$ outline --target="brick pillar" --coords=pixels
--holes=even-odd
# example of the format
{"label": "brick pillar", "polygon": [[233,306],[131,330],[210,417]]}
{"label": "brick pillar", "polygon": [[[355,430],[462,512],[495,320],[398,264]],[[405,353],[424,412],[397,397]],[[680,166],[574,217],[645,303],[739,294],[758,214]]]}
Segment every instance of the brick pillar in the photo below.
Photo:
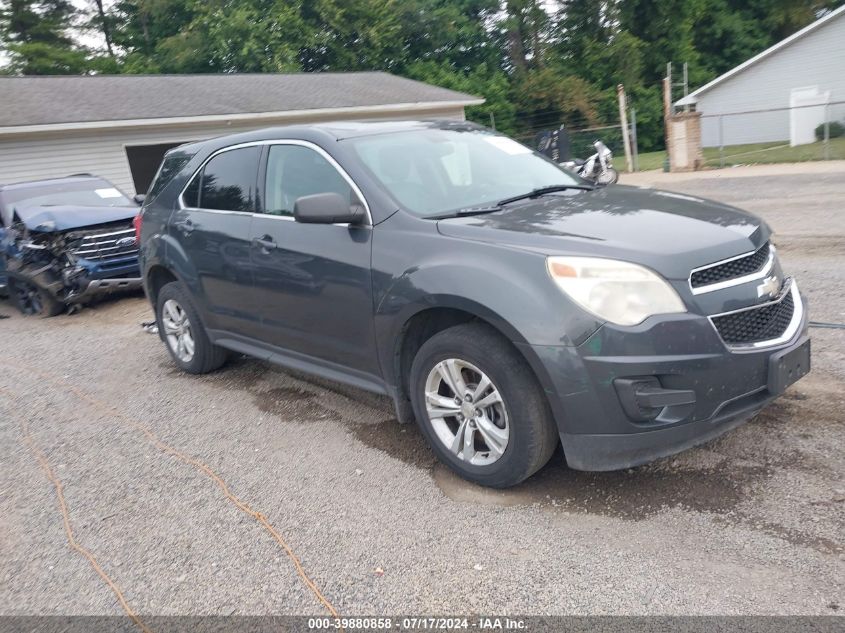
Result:
{"label": "brick pillar", "polygon": [[669,116],[666,120],[667,144],[670,160],[670,171],[679,172],[699,170],[703,167],[703,158],[701,144],[701,114],[697,112],[680,112]]}

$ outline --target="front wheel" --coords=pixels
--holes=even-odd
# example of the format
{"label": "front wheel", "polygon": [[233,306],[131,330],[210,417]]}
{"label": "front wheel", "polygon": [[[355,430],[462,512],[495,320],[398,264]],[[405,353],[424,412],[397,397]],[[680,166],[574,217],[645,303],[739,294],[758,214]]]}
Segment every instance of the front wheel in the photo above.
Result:
{"label": "front wheel", "polygon": [[558,444],[558,435],[545,397],[528,365],[509,342],[488,326],[472,323],[452,327],[437,334],[423,344],[413,361],[410,378],[411,398],[417,421],[432,448],[441,460],[463,478],[483,485],[500,488],[514,485],[529,477],[547,463]]}
{"label": "front wheel", "polygon": [[9,294],[14,304],[24,316],[39,316],[45,318],[56,316],[62,312],[65,307],[63,303],[55,299],[45,290],[26,280],[9,278],[8,283]]}
{"label": "front wheel", "polygon": [[596,182],[603,185],[614,184],[618,182],[619,175],[616,169],[612,167],[608,167],[608,168],[598,174]]}

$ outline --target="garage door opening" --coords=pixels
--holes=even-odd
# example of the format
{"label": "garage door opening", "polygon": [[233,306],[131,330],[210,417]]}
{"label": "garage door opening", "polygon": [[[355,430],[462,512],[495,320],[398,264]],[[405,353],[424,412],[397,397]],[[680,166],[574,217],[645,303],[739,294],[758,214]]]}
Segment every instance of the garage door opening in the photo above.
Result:
{"label": "garage door opening", "polygon": [[146,193],[156,173],[166,151],[183,143],[169,143],[150,145],[126,146],[126,152],[136,193]]}

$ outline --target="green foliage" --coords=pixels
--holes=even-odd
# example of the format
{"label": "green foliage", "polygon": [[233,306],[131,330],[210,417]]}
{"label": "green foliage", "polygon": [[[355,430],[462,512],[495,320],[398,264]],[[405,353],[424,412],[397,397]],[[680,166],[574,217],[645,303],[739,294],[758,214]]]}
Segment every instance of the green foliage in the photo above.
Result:
{"label": "green foliage", "polygon": [[[636,110],[640,150],[659,150],[664,144],[661,85],[667,62],[688,63],[690,87],[699,86],[801,28],[845,0],[560,0],[551,3],[546,0],[117,0],[112,4],[91,0],[82,15],[70,0],[7,0],[0,7],[0,45],[8,61],[1,74],[267,72],[383,70],[485,98],[485,104],[467,109],[468,118],[526,139],[543,129],[605,126],[618,123],[617,84],[625,85],[630,107]],[[103,52],[89,51],[72,41],[72,28],[100,32],[106,45]],[[831,124],[831,136],[841,129]]]}
{"label": "green foliage", "polygon": [[514,91],[514,98],[518,105],[521,119],[532,127],[558,127],[563,121],[570,127],[583,127],[597,125],[600,121],[597,105],[601,99],[600,91],[585,80],[575,75],[565,75],[555,69],[543,68],[524,75],[517,80]]}
{"label": "green foliage", "polygon": [[7,71],[13,74],[43,75],[48,74],[78,74],[87,70],[87,51],[74,43],[67,33],[76,14],[73,4],[65,0],[36,1],[32,0],[10,0],[9,4],[0,10],[0,41],[9,58]]}
{"label": "green foliage", "polygon": [[402,57],[402,28],[398,15],[398,0],[358,0],[351,2],[344,0],[313,0],[303,5],[303,14],[312,31],[311,42],[304,51],[303,66],[305,70],[392,70]]}
{"label": "green foliage", "polygon": [[[845,136],[845,124],[836,121],[828,122],[828,139]],[[825,137],[825,124],[821,124],[815,128],[815,136],[817,140],[822,141]]]}
{"label": "green foliage", "polygon": [[450,89],[485,97],[484,105],[470,107],[466,109],[467,118],[484,125],[495,124],[497,130],[514,135],[519,129],[516,119],[516,107],[511,97],[511,90],[508,77],[503,70],[482,64],[468,71],[458,71],[448,64],[431,61],[421,61],[410,64],[404,72],[408,77]]}
{"label": "green foliage", "polygon": [[118,49],[125,51],[121,63],[121,71],[127,73],[194,72],[211,71],[210,65],[205,62],[207,51],[199,33],[187,32],[196,14],[195,8],[198,3],[193,0],[118,0],[109,12],[116,27],[113,33],[113,40]]}

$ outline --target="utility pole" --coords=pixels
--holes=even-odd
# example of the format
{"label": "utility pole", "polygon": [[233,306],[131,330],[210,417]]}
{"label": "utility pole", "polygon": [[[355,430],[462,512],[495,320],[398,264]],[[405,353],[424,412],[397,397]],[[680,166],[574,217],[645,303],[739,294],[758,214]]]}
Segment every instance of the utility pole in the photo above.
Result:
{"label": "utility pole", "polygon": [[633,172],[633,168],[631,152],[631,148],[627,118],[627,110],[625,90],[622,83],[617,86],[620,119],[622,131],[626,163],[626,169],[629,173]]}
{"label": "utility pole", "polygon": [[[671,169],[672,148],[671,137],[671,129],[672,103],[671,99],[672,91],[671,75],[667,74],[663,81],[663,116],[664,122],[665,144],[669,164]],[[667,71],[671,73],[671,63]]]}
{"label": "utility pole", "polygon": [[639,171],[638,154],[638,137],[637,132],[636,109],[631,108],[631,138],[633,154],[633,165],[634,171]]}

